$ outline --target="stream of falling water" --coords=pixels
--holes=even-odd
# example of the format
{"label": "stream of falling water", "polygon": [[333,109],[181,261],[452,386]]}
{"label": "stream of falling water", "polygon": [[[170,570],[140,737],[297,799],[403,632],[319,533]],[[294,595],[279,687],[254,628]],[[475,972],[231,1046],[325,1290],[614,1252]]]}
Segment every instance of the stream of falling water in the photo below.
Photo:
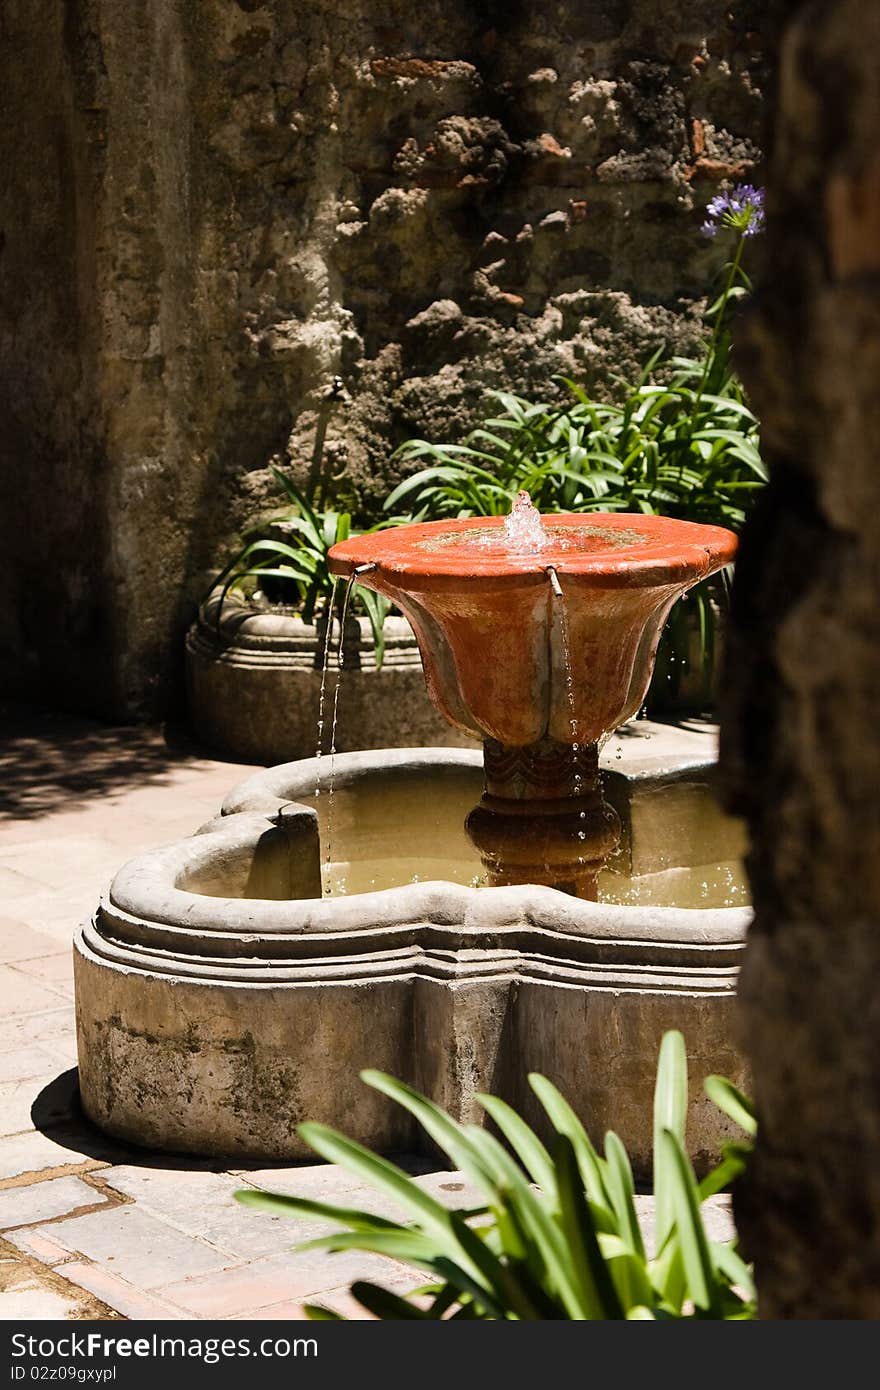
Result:
{"label": "stream of falling water", "polygon": [[[582,795],[582,778],[579,762],[580,745],[578,739],[578,727],[576,715],[574,677],[567,607],[564,596],[555,570],[551,568],[550,573],[553,598],[558,607],[560,626],[566,695],[569,718],[569,729],[572,739],[572,795],[576,799]],[[579,841],[583,842],[586,838],[586,830],[583,824],[577,833]],[[579,814],[582,823],[586,818],[586,811],[582,809]],[[583,857],[579,856],[579,863],[583,863]]]}
{"label": "stream of falling water", "polygon": [[315,797],[320,797],[321,791],[320,780],[321,765],[320,761],[323,755],[323,736],[327,677],[332,637],[334,612],[339,579],[335,577],[326,611],[327,615],[327,623],[323,647],[317,727],[316,768],[316,778]]}
{"label": "stream of falling water", "polygon": [[329,874],[332,858],[335,764],[337,727],[340,691],[342,680],[345,633],[352,592],[358,577],[353,573],[348,579],[341,608],[339,641],[337,649],[337,666],[333,697],[330,750],[329,755],[328,796],[326,822],[326,841],[324,849],[324,863],[325,891],[329,896],[332,892]]}

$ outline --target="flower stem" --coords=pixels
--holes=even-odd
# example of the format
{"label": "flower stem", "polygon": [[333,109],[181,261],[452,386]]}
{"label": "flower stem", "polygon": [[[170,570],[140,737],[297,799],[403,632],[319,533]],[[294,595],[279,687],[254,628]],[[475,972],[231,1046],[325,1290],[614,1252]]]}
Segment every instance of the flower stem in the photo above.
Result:
{"label": "flower stem", "polygon": [[739,233],[733,258],[728,264],[728,274],[716,316],[713,332],[706,354],[702,376],[693,403],[689,421],[689,429],[693,426],[708,380],[725,322],[728,300],[740,270],[744,243],[744,232]]}

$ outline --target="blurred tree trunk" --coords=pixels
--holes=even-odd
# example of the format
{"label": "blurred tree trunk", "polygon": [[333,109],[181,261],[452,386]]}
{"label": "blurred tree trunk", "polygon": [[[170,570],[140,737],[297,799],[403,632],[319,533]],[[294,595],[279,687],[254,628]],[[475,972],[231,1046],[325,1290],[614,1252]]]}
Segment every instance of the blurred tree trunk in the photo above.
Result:
{"label": "blurred tree trunk", "polygon": [[761,1129],[755,1163],[734,1199],[745,1252],[756,1261],[762,1318],[880,1318],[880,7],[857,0],[779,0],[777,81],[767,176],[769,274],[740,332],[739,365],[760,417],[773,480],[745,537],[736,579],[722,735],[722,767],[728,803],[747,817],[754,840],[750,868],[756,913],[741,981],[744,1041],[752,1062]]}

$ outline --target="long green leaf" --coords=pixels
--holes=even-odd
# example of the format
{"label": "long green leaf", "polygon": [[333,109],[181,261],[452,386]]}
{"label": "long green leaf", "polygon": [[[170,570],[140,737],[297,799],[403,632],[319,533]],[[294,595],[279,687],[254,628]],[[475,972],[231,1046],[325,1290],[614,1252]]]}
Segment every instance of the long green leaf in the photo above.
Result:
{"label": "long green leaf", "polygon": [[684,1038],[678,1030],[670,1030],[665,1033],[661,1043],[654,1097],[653,1156],[656,1242],[658,1251],[666,1239],[674,1218],[674,1207],[672,1197],[675,1169],[670,1167],[667,1146],[662,1143],[662,1134],[667,1130],[673,1133],[681,1145],[684,1146],[688,1096],[687,1064]]}
{"label": "long green leaf", "polygon": [[757,1133],[757,1116],[754,1107],[748,1098],[726,1078],[716,1075],[706,1077],[703,1084],[705,1093],[710,1100],[753,1139]]}
{"label": "long green leaf", "polygon": [[396,1102],[413,1115],[431,1137],[446,1153],[455,1167],[459,1168],[489,1196],[493,1193],[495,1180],[465,1129],[454,1121],[436,1104],[407,1084],[376,1070],[369,1069],[361,1072],[361,1080]]}
{"label": "long green leaf", "polygon": [[410,1177],[395,1165],[354,1141],[325,1125],[309,1122],[298,1126],[297,1131],[306,1143],[328,1162],[339,1164],[360,1179],[364,1180],[393,1198],[419,1222],[445,1244],[449,1242],[450,1224],[450,1212],[426,1191],[415,1184]]}
{"label": "long green leaf", "polygon": [[557,1133],[567,1136],[574,1147],[583,1182],[588,1195],[593,1202],[610,1211],[612,1205],[605,1181],[604,1165],[576,1114],[555,1086],[548,1079],[537,1073],[530,1073],[528,1079],[531,1087],[548,1115]]}
{"label": "long green leaf", "polygon": [[621,1238],[632,1253],[642,1261],[645,1257],[645,1249],[635,1207],[633,1177],[627,1153],[620,1139],[612,1130],[605,1135],[605,1151],[606,1159],[605,1182],[618,1223]]}
{"label": "long green leaf", "polygon": [[509,1104],[496,1097],[478,1093],[475,1097],[492,1119],[520,1159],[533,1180],[551,1200],[555,1199],[555,1169],[549,1154],[534,1132]]}
{"label": "long green leaf", "polygon": [[560,1221],[566,1240],[566,1252],[579,1287],[581,1304],[585,1318],[620,1320],[624,1314],[613,1280],[601,1251],[589,1208],[584,1194],[576,1151],[571,1139],[560,1133],[554,1145],[560,1206]]}
{"label": "long green leaf", "polygon": [[348,1226],[356,1230],[399,1230],[399,1223],[361,1210],[316,1201],[312,1199],[270,1193],[252,1189],[239,1189],[232,1195],[243,1205],[250,1206],[293,1218],[311,1216]]}
{"label": "long green leaf", "polygon": [[312,1238],[306,1241],[297,1242],[293,1248],[298,1252],[324,1250],[335,1253],[351,1250],[358,1250],[383,1256],[401,1262],[416,1265],[432,1273],[437,1273],[437,1245],[435,1236],[427,1236],[415,1229],[403,1226],[391,1230],[377,1229],[372,1232],[366,1230],[342,1231]]}
{"label": "long green leaf", "polygon": [[541,1265],[535,1269],[533,1283],[539,1290],[542,1277],[547,1279],[571,1318],[591,1317],[565,1253],[565,1245],[560,1229],[551,1218],[542,1199],[530,1188],[521,1171],[495,1138],[484,1131],[473,1128],[468,1130],[475,1144],[483,1151],[487,1165],[494,1165],[499,1172],[505,1185],[503,1194],[509,1216],[515,1217],[518,1227],[529,1243],[531,1259],[538,1258]]}
{"label": "long green leaf", "polygon": [[315,1304],[305,1303],[302,1308],[308,1320],[344,1321],[347,1320],[344,1315],[333,1310]]}
{"label": "long green leaf", "polygon": [[701,1219],[696,1182],[689,1162],[677,1134],[668,1128],[661,1131],[660,1142],[668,1175],[667,1180],[681,1255],[687,1280],[688,1294],[696,1307],[711,1317],[719,1317],[721,1312],[718,1286],[715,1268]]}
{"label": "long green leaf", "polygon": [[739,1287],[747,1298],[754,1300],[757,1292],[751,1267],[744,1262],[732,1244],[710,1242],[711,1255],[717,1270],[728,1279],[731,1285]]}
{"label": "long green leaf", "polygon": [[405,1299],[368,1281],[356,1281],[351,1287],[351,1293],[366,1310],[381,1320],[430,1320],[430,1314]]}

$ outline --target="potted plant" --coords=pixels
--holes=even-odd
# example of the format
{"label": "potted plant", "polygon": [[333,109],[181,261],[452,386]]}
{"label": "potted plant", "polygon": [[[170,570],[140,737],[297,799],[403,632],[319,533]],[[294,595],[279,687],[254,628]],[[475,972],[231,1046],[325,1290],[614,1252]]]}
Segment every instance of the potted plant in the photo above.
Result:
{"label": "potted plant", "polygon": [[237,759],[269,764],[291,760],[323,751],[454,744],[457,736],[434,710],[426,691],[417,644],[409,624],[379,596],[357,587],[348,594],[329,572],[326,555],[331,546],[352,534],[350,513],[312,505],[303,493],[276,468],[271,471],[286,497],[288,507],[250,530],[244,545],[214,581],[186,638],[188,704],[194,731],[207,745]]}

